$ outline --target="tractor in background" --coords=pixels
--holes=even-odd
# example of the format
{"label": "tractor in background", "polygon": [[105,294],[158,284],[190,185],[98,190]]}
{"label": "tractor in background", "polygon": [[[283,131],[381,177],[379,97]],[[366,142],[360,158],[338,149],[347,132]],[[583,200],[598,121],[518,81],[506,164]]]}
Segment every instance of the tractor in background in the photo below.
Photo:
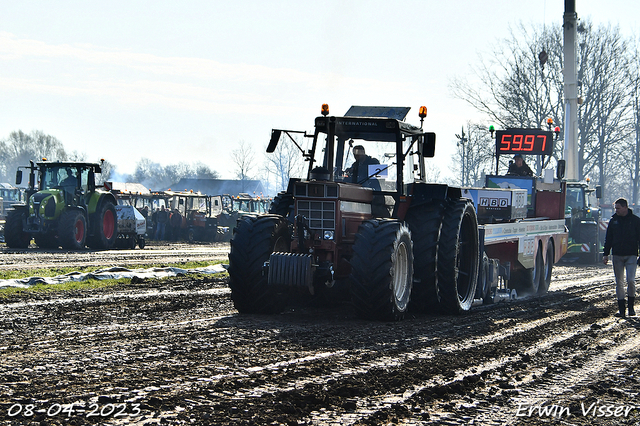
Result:
{"label": "tractor in background", "polygon": [[40,248],[56,248],[60,246],[65,249],[78,250],[88,246],[94,249],[108,249],[114,246],[117,236],[116,198],[109,192],[96,186],[96,175],[101,174],[101,164],[81,162],[51,162],[44,160],[36,163],[31,161],[29,166],[19,168],[16,175],[16,185],[21,185],[23,168],[29,171],[28,186],[26,190],[26,203],[14,204],[8,213],[5,226],[5,242],[9,248],[27,248],[32,238]]}

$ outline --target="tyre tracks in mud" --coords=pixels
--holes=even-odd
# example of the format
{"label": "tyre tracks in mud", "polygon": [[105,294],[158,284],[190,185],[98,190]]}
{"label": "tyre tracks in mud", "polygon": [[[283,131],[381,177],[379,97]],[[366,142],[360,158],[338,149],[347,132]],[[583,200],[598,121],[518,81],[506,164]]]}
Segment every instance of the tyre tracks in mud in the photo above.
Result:
{"label": "tyre tracks in mud", "polygon": [[[633,337],[619,349],[611,339],[619,341],[630,332],[624,323],[610,317],[609,296],[603,294],[604,283],[591,279],[592,284],[587,287],[574,282],[573,287],[583,287],[580,297],[569,294],[556,301],[553,293],[543,298],[538,310],[522,310],[515,315],[512,309],[492,317],[497,321],[511,317],[508,324],[491,333],[475,335],[484,319],[477,320],[471,315],[453,326],[458,333],[434,332],[429,335],[413,339],[415,343],[404,342],[410,349],[384,356],[384,350],[370,349],[375,355],[372,362],[366,362],[368,349],[340,355],[341,358],[358,358],[358,369],[346,369],[326,375],[326,367],[321,370],[324,374],[311,381],[307,375],[300,382],[282,378],[290,389],[280,389],[279,399],[286,402],[290,396],[295,407],[317,395],[343,397],[344,404],[331,410],[325,407],[313,411],[303,419],[310,424],[378,424],[404,418],[411,424],[468,424],[472,419],[486,425],[495,417],[495,424],[513,423],[516,419],[511,406],[515,403],[528,406],[541,403],[540,390],[548,398],[559,397],[568,391],[557,392],[569,383],[605,374],[610,362],[622,355],[633,357],[637,352],[637,338]],[[490,405],[499,401],[498,410],[481,410],[476,416],[438,409],[438,400],[446,406],[451,405],[449,394],[464,396],[461,406],[478,388],[489,389],[480,404]],[[606,335],[595,339],[595,350],[585,349],[572,354],[569,360],[557,356],[558,351],[572,347],[597,329]],[[564,363],[579,365],[564,375],[549,377],[549,362],[562,368]],[[246,390],[235,395],[243,401],[256,390]],[[534,389],[535,401],[527,400],[528,389]],[[603,347],[608,347],[610,342],[614,347],[605,351],[605,357],[600,360]],[[431,402],[431,410],[424,407],[424,401]],[[519,403],[514,397],[521,394]],[[535,299],[523,304],[536,303]],[[538,374],[528,372],[538,369]]]}
{"label": "tyre tracks in mud", "polygon": [[28,249],[11,249],[4,246],[0,247],[0,270],[54,269],[59,267],[73,265],[81,265],[87,267],[107,267],[119,265],[147,265],[151,263],[173,263],[197,261],[215,261],[226,260],[229,252],[229,243],[222,242],[210,244],[197,245],[180,243],[160,242],[150,241],[144,249],[135,249],[131,250],[117,249],[99,251],[90,249],[75,251],[70,251],[59,249],[42,249],[33,247]]}
{"label": "tyre tracks in mud", "polygon": [[[554,416],[526,415],[530,407],[570,407],[569,424],[594,424],[594,416],[581,416],[580,401],[630,405],[640,389],[640,384],[634,373],[638,363],[638,321],[614,319],[612,273],[598,268],[586,272],[567,267],[556,273],[550,294],[475,308],[464,316],[417,316],[398,323],[380,323],[357,320],[347,304],[332,307],[300,306],[276,316],[236,315],[224,283],[188,284],[184,290],[178,285],[92,296],[2,306],[3,327],[13,324],[13,333],[4,333],[0,354],[3,358],[0,406],[40,398],[64,403],[103,400],[143,404],[141,416],[111,420],[106,424],[178,424],[187,420],[200,424],[315,424],[319,425],[368,424],[536,424],[542,420],[554,420]],[[637,424],[638,409],[612,424]]]}

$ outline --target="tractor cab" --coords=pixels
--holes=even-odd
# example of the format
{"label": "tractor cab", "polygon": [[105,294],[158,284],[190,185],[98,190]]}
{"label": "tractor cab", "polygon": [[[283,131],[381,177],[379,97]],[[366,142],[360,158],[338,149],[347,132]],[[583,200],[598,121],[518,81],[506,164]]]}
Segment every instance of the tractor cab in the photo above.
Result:
{"label": "tractor cab", "polygon": [[[273,152],[283,133],[293,140],[293,133],[300,133],[312,140],[310,149],[306,151],[296,143],[308,163],[307,178],[296,183],[293,192],[294,196],[309,196],[319,189],[317,182],[333,182],[337,185],[327,185],[324,195],[340,193],[354,199],[349,201],[363,202],[369,205],[359,207],[374,217],[397,217],[397,202],[407,194],[408,185],[425,180],[424,157],[433,157],[435,148],[435,134],[423,131],[421,127],[417,127],[404,122],[410,107],[374,107],[352,106],[343,117],[329,116],[328,106],[324,104],[321,116],[315,119],[315,130],[313,134],[284,130],[274,130],[267,152]],[[426,107],[420,109],[421,120],[426,116]]]}

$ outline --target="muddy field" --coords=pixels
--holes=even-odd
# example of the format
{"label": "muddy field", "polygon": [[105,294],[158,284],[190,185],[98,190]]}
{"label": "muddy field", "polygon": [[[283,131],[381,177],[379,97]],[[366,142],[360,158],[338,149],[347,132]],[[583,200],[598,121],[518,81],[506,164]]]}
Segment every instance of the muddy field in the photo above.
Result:
{"label": "muddy field", "polygon": [[[113,289],[2,299],[0,308],[0,425],[35,424],[184,425],[442,425],[569,424],[640,425],[639,321],[635,318],[622,320],[614,317],[614,295],[611,267],[556,265],[549,295],[477,307],[463,316],[419,315],[395,324],[358,320],[347,302],[329,306],[302,304],[277,316],[238,315],[232,304],[225,279],[180,277],[164,281],[138,281]],[[103,253],[1,252],[0,268],[24,268],[47,265],[98,263],[107,266],[148,262],[174,262],[224,258],[229,245],[195,246],[165,245],[142,250]]]}

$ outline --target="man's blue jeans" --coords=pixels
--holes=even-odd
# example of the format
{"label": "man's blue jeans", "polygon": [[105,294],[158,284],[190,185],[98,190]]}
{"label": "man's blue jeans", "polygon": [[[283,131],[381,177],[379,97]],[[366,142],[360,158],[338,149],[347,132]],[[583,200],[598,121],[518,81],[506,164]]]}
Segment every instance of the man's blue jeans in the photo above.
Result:
{"label": "man's blue jeans", "polygon": [[635,297],[636,288],[635,284],[635,280],[637,265],[637,256],[621,256],[613,255],[612,258],[614,273],[616,281],[616,295],[618,300],[625,299],[625,270],[626,272],[627,296],[631,297]]}

